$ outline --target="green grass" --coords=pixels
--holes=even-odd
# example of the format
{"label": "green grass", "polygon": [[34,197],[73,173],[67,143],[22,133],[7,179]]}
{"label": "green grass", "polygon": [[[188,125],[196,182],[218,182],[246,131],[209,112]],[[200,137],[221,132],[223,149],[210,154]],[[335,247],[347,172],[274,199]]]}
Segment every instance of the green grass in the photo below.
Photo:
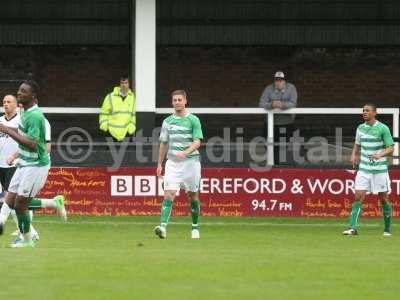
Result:
{"label": "green grass", "polygon": [[399,299],[400,291],[400,238],[399,227],[395,224],[393,238],[383,238],[381,220],[364,220],[358,237],[343,237],[340,232],[346,227],[345,220],[319,220],[259,218],[203,218],[200,240],[190,240],[189,218],[174,218],[168,228],[168,239],[160,240],[153,235],[153,228],[159,218],[119,217],[96,218],[92,217],[73,217],[68,224],[59,223],[55,217],[35,217],[35,224],[42,237],[36,249],[11,249],[7,246],[12,239],[10,234],[14,227],[11,221],[7,223],[5,235],[0,237],[0,299],[66,299],[70,300],[87,299],[208,299],[308,299]]}

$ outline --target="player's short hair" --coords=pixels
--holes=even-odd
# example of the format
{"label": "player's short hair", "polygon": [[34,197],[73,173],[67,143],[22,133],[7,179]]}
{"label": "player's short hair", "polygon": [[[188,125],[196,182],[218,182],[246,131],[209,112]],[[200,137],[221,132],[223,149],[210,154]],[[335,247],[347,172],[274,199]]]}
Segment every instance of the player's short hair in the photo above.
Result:
{"label": "player's short hair", "polygon": [[171,98],[172,100],[173,96],[178,95],[182,95],[186,100],[187,98],[187,94],[185,90],[181,89],[177,90],[176,90],[171,93]]}
{"label": "player's short hair", "polygon": [[6,98],[12,98],[14,102],[15,101],[17,104],[17,99],[14,95],[10,94],[8,94],[4,96],[3,99],[4,100]]}
{"label": "player's short hair", "polygon": [[35,80],[31,79],[26,79],[28,80],[23,81],[23,83],[29,85],[31,89],[32,93],[36,95],[36,98],[38,98],[40,92],[40,88],[38,84]]}
{"label": "player's short hair", "polygon": [[367,106],[371,107],[372,110],[375,111],[377,110],[377,106],[373,103],[368,103],[364,104],[364,107]]}

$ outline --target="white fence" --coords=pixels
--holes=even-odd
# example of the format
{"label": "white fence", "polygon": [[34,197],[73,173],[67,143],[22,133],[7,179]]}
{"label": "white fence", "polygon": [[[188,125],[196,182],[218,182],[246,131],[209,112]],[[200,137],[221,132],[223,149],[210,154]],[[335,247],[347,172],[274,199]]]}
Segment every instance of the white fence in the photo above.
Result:
{"label": "white fence", "polygon": [[[351,114],[358,115],[362,114],[362,108],[295,108],[284,110],[276,109],[267,111],[261,108],[231,108],[227,107],[223,108],[219,107],[217,108],[190,108],[190,112],[197,114],[221,114],[219,115],[234,114],[246,115],[251,114],[268,114],[268,141],[273,141],[274,135],[274,115],[277,114],[325,114],[323,115],[329,114],[336,115]],[[55,114],[100,114],[100,108],[76,107],[41,107],[44,113]],[[378,108],[378,114],[392,115],[392,130],[394,138],[399,138],[399,118],[400,108]],[[268,143],[268,164],[273,166],[274,160],[273,143]],[[173,112],[172,108],[156,108],[156,114],[169,114]],[[399,145],[396,141],[394,151],[394,156],[399,157]],[[399,165],[399,159],[395,158],[392,164]],[[2,108],[0,111],[3,112]]]}
{"label": "white fence", "polygon": [[[361,108],[295,108],[284,110],[276,109],[267,111],[261,108],[191,108],[189,110],[195,114],[242,114],[240,115],[248,114],[268,114],[268,141],[273,141],[274,135],[274,115],[278,114],[328,114],[336,115],[351,114],[359,115],[363,113]],[[400,108],[378,108],[378,114],[385,114],[392,115],[392,130],[394,139],[399,137],[399,116]],[[268,142],[268,165],[274,165],[274,157],[273,144]],[[172,108],[157,108],[157,114],[167,114],[172,112]],[[394,156],[399,156],[399,146],[397,141],[394,148]],[[397,158],[393,160],[393,164],[398,165],[399,161]]]}

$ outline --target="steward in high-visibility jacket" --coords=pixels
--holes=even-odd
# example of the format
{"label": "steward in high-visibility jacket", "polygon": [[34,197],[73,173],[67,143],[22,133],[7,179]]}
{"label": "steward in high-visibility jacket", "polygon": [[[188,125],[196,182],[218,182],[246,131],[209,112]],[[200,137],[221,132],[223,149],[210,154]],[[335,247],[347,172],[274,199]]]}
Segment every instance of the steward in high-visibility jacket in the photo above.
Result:
{"label": "steward in high-visibility jacket", "polygon": [[135,96],[131,89],[128,90],[125,96],[122,95],[120,87],[115,87],[112,93],[108,94],[105,98],[103,102],[99,119],[100,130],[106,132],[108,131],[112,137],[119,141],[121,141],[125,138],[127,134],[132,135],[136,130],[136,113]]}

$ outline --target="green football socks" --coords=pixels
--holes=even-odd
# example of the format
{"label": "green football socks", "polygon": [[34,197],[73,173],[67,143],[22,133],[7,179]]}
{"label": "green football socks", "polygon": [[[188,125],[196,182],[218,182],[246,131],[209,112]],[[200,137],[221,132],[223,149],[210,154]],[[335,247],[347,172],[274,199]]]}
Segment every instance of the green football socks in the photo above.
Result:
{"label": "green football socks", "polygon": [[31,223],[31,219],[27,210],[26,212],[25,212],[21,214],[17,214],[18,221],[18,225],[20,230],[23,234],[27,234],[29,232]]}
{"label": "green football socks", "polygon": [[384,231],[390,233],[391,231],[391,225],[392,211],[392,207],[390,203],[386,202],[385,203],[382,207],[383,216],[384,222]]}
{"label": "green football socks", "polygon": [[198,229],[199,227],[199,223],[198,225],[199,220],[200,210],[200,202],[198,199],[191,201],[191,207],[192,225],[192,229]]}
{"label": "green football socks", "polygon": [[42,201],[40,199],[36,198],[32,198],[30,202],[29,207],[30,210],[35,209],[41,208],[42,206]]}
{"label": "green football socks", "polygon": [[173,201],[169,199],[164,199],[163,203],[162,201],[161,214],[161,224],[159,224],[163,227],[166,227],[167,225],[171,214]]}
{"label": "green football socks", "polygon": [[350,218],[350,228],[355,229],[357,229],[359,218],[361,214],[362,205],[361,201],[357,200],[352,204],[352,208]]}

